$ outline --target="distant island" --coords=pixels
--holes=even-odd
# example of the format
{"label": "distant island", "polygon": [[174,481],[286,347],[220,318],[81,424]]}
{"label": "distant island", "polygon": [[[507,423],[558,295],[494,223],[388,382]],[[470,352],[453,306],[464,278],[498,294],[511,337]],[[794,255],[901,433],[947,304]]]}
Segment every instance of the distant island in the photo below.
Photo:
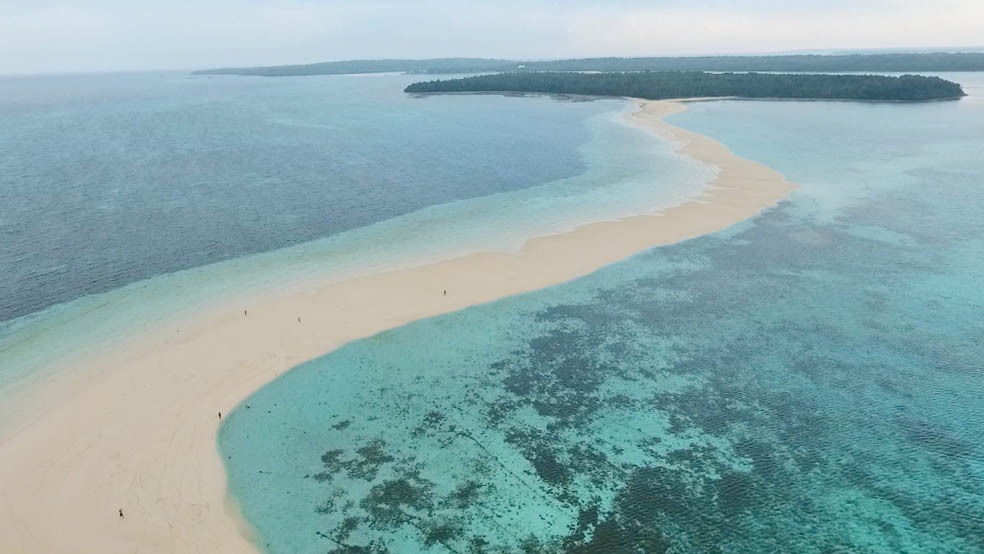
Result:
{"label": "distant island", "polygon": [[818,54],[796,55],[682,57],[604,58],[571,59],[554,61],[522,62],[527,70],[538,71],[701,71],[724,72],[900,72],[953,71],[984,71],[984,53],[978,52],[960,53],[907,53],[824,55]]}
{"label": "distant island", "polygon": [[894,53],[872,54],[731,56],[689,57],[593,58],[546,61],[526,61],[478,58],[448,58],[413,60],[400,59],[335,61],[310,64],[212,69],[193,72],[200,75],[224,74],[266,76],[291,76],[393,72],[431,74],[476,73],[530,71],[695,71],[732,72],[914,72],[941,71],[984,71],[984,52],[961,52],[953,53],[938,52],[934,53]]}
{"label": "distant island", "polygon": [[512,72],[415,83],[406,87],[405,93],[512,92],[634,97],[649,99],[712,97],[920,101],[959,98],[966,95],[960,85],[937,77],[906,75],[898,77],[865,75],[677,72],[656,72],[573,73],[569,72]]}
{"label": "distant island", "polygon": [[431,73],[444,74],[494,72],[514,70],[517,66],[516,61],[476,58],[442,58],[417,60],[395,59],[334,61],[309,64],[256,67],[224,68],[195,71],[195,75],[222,75],[287,76],[327,75],[377,73]]}

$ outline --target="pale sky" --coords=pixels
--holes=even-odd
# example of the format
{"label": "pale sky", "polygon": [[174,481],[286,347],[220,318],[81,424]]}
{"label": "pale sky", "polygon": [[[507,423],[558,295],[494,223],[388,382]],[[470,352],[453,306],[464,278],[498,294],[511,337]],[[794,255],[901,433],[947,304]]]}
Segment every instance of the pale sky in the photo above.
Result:
{"label": "pale sky", "polygon": [[784,1],[666,0],[470,0],[0,0],[0,74],[158,69],[187,69],[250,65],[267,65],[367,58],[486,57],[529,59],[580,57],[752,53],[799,50],[984,46],[984,0],[788,0]]}

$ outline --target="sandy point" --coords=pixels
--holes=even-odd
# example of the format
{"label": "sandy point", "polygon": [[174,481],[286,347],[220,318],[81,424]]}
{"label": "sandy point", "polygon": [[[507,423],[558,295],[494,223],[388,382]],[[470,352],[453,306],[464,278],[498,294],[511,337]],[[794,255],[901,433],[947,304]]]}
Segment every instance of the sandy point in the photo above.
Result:
{"label": "sandy point", "polygon": [[172,328],[76,362],[82,376],[64,395],[39,395],[33,419],[0,441],[0,553],[240,553],[260,550],[260,541],[244,522],[227,492],[225,471],[216,443],[220,412],[228,412],[256,389],[298,364],[357,339],[422,318],[561,283],[648,249],[724,229],[782,201],[795,187],[779,174],[760,164],[735,157],[725,146],[707,137],[667,124],[663,118],[686,108],[681,102],[644,102],[628,119],[677,143],[679,152],[718,168],[716,177],[703,195],[659,213],[585,225],[566,233],[530,239],[518,253],[484,252],[436,263],[286,291],[196,316],[181,324],[180,334]]}

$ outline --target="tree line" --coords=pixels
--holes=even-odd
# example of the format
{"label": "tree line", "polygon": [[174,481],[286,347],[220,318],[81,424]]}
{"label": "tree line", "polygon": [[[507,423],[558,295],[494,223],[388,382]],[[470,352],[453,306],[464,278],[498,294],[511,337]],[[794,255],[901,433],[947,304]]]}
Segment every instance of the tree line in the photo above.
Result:
{"label": "tree line", "polygon": [[409,93],[462,92],[518,92],[633,97],[651,99],[710,97],[830,99],[918,101],[959,98],[965,95],[960,85],[937,77],[906,75],[898,77],[867,75],[674,72],[622,72],[600,73],[540,72],[511,72],[452,79],[413,83],[404,90]]}
{"label": "tree line", "polygon": [[472,73],[496,71],[507,71],[516,68],[516,62],[505,60],[474,58],[442,58],[440,59],[408,60],[404,59],[356,60],[325,62],[310,64],[210,69],[192,72],[198,75],[214,75],[227,74],[232,75],[277,76],[337,75],[342,74],[387,73],[434,73],[439,74]]}
{"label": "tree line", "polygon": [[984,52],[935,53],[850,54],[842,55],[784,55],[738,56],[670,57],[617,58],[595,58],[529,62],[525,63],[525,69],[537,71],[700,71],[723,72],[929,72],[956,71],[984,71]]}

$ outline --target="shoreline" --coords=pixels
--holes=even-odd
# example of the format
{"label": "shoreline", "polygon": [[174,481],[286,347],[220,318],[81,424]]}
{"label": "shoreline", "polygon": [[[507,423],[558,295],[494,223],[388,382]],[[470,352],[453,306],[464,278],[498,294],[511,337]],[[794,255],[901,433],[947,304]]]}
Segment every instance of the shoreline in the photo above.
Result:
{"label": "shoreline", "polygon": [[[665,123],[663,118],[686,109],[681,102],[640,101],[642,108],[625,118],[678,144],[677,153],[720,168],[706,192],[662,213],[588,224],[565,233],[529,239],[517,253],[487,252],[283,292],[249,301],[247,316],[238,307],[199,315],[183,324],[178,335],[169,327],[82,365],[79,381],[55,404],[45,404],[39,414],[0,443],[0,552],[188,552],[233,553],[258,551],[227,489],[225,470],[217,448],[218,412],[228,412],[256,390],[293,367],[351,342],[407,323],[569,281],[648,249],[711,233],[747,219],[783,200],[795,188],[778,173],[760,164],[735,157],[722,143]],[[122,507],[127,519],[116,516]]]}

